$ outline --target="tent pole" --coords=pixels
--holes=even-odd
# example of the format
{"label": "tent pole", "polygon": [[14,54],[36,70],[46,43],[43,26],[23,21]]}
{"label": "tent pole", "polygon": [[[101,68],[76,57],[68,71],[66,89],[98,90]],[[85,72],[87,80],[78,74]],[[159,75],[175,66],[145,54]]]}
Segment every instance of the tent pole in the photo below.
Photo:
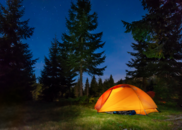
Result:
{"label": "tent pole", "polygon": [[148,116],[145,110],[144,108],[145,115],[146,114]]}

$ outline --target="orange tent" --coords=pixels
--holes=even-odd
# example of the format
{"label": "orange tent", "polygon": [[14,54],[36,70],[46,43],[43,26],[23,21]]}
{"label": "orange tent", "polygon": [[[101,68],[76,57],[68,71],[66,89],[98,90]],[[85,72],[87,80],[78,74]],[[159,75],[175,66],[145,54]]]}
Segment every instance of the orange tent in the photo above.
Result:
{"label": "orange tent", "polygon": [[101,112],[118,111],[124,111],[135,110],[136,114],[146,115],[147,114],[153,112],[158,112],[156,108],[157,108],[157,106],[150,96],[147,94],[142,90],[135,86],[127,84],[119,84],[109,89],[102,94],[95,105],[95,110],[96,108],[97,112]]}

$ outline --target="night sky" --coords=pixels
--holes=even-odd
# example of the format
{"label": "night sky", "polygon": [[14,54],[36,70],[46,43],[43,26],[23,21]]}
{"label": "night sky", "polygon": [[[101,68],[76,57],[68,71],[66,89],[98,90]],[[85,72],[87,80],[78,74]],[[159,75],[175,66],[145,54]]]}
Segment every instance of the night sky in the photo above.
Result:
{"label": "night sky", "polygon": [[[94,33],[103,32],[102,41],[106,42],[104,47],[102,49],[98,49],[97,52],[105,51],[106,58],[104,63],[102,63],[99,67],[107,66],[104,72],[104,76],[99,76],[104,80],[109,78],[111,73],[116,83],[120,78],[124,79],[126,75],[125,69],[132,69],[127,67],[126,63],[131,60],[132,56],[126,52],[134,51],[131,46],[132,41],[136,43],[132,37],[131,33],[124,33],[125,29],[121,21],[122,20],[129,22],[140,20],[147,12],[143,10],[143,7],[140,0],[90,0],[91,4],[91,10],[90,15],[95,11],[98,15],[98,28],[90,33]],[[44,63],[44,56],[48,57],[49,53],[49,49],[51,46],[51,42],[56,35],[57,39],[61,42],[61,37],[62,33],[68,33],[66,26],[66,22],[65,18],[69,19],[68,15],[68,11],[71,7],[71,1],[76,4],[77,0],[23,0],[23,6],[25,10],[24,16],[20,20],[25,20],[30,19],[29,23],[29,27],[35,27],[34,32],[31,38],[22,41],[29,44],[29,48],[33,54],[33,59],[40,58],[35,65],[35,71],[36,77],[39,77],[43,69]],[[83,75],[83,83],[85,83],[87,77],[89,78],[89,82],[91,81],[91,77],[85,72]],[[0,3],[6,6],[6,0],[1,0]],[[98,78],[98,76],[95,77]]]}

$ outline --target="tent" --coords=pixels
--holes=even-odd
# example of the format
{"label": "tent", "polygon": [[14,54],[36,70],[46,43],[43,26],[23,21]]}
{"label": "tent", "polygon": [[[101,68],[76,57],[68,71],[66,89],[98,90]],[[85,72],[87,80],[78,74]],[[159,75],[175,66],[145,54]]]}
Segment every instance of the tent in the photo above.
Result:
{"label": "tent", "polygon": [[95,110],[96,108],[97,112],[105,112],[120,111],[124,111],[135,110],[136,114],[146,115],[152,112],[158,112],[157,107],[157,106],[151,97],[146,93],[142,90],[135,86],[128,84],[120,84],[115,86],[114,86],[109,89],[102,94],[95,105]]}

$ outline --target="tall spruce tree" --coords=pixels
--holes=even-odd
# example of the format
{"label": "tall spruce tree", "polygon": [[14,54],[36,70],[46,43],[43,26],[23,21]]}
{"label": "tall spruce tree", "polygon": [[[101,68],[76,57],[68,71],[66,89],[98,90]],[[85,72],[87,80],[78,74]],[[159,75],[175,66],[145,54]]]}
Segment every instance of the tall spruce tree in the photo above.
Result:
{"label": "tall spruce tree", "polygon": [[41,73],[41,77],[39,77],[39,81],[42,85],[43,83],[43,92],[44,96],[43,98],[48,101],[52,101],[59,97],[59,92],[61,92],[61,97],[66,90],[65,83],[65,79],[62,74],[63,74],[62,66],[60,64],[58,60],[59,52],[58,46],[58,42],[56,38],[55,37],[54,42],[51,42],[51,48],[49,50],[49,60],[46,56],[45,59],[45,65],[43,71]]}
{"label": "tall spruce tree", "polygon": [[7,5],[6,9],[1,3],[0,6],[0,59],[0,93],[1,96],[5,96],[1,99],[20,100],[24,100],[31,99],[31,90],[33,82],[33,75],[34,69],[33,71],[33,66],[36,62],[37,59],[33,60],[32,59],[32,54],[28,48],[28,44],[26,43],[22,43],[21,39],[25,39],[30,38],[30,37],[33,33],[34,28],[30,28],[28,25],[29,20],[23,21],[20,20],[24,13],[24,9],[22,9],[22,1],[24,0],[7,0]]}
{"label": "tall spruce tree", "polygon": [[96,53],[95,50],[103,47],[105,43],[101,43],[102,32],[95,34],[91,34],[90,31],[95,30],[98,24],[97,21],[97,15],[94,11],[93,15],[88,13],[91,11],[91,5],[89,0],[78,0],[76,5],[75,6],[72,2],[71,9],[69,10],[69,14],[70,20],[66,19],[66,25],[69,30],[69,35],[68,35],[64,33],[62,38],[64,45],[68,47],[69,55],[69,56],[71,60],[70,64],[74,69],[75,71],[79,72],[80,78],[80,96],[82,96],[82,76],[83,72],[87,72],[90,75],[103,75],[103,71],[105,70],[106,66],[102,68],[97,68],[97,66],[104,62],[106,57],[101,55],[105,52]]}
{"label": "tall spruce tree", "polygon": [[[146,82],[147,78],[153,75],[154,73],[155,75],[155,64],[152,63],[157,59],[155,58],[148,58],[142,53],[147,47],[149,45],[144,42],[138,42],[138,44],[132,43],[132,46],[133,50],[138,51],[136,52],[127,52],[133,56],[135,57],[131,59],[133,61],[128,61],[130,62],[126,64],[126,65],[131,68],[135,68],[135,70],[131,71],[126,70],[127,73],[126,74],[129,79],[133,80],[138,78],[142,78],[142,88],[145,92],[146,90],[146,84],[147,86]],[[130,78],[129,77],[130,75]]]}
{"label": "tall spruce tree", "polygon": [[59,43],[59,53],[58,58],[60,65],[62,68],[62,76],[63,76],[65,80],[64,83],[66,84],[64,84],[68,89],[69,93],[69,97],[71,93],[71,87],[72,87],[77,84],[75,81],[77,79],[73,79],[77,76],[77,74],[74,69],[71,65],[70,63],[71,61],[68,50],[68,46],[65,46],[66,42],[65,44],[60,42]]}

